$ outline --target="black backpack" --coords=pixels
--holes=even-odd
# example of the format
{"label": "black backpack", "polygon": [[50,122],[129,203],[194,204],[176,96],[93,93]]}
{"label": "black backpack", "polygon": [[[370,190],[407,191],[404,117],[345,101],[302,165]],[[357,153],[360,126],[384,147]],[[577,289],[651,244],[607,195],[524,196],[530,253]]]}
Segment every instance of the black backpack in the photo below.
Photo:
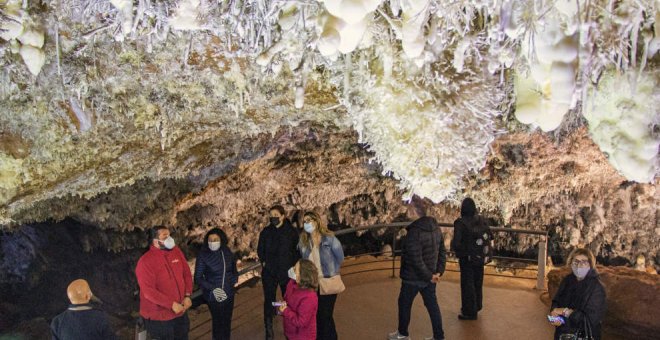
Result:
{"label": "black backpack", "polygon": [[475,230],[470,230],[470,228],[466,228],[467,246],[468,261],[477,264],[487,264],[492,261],[493,247],[493,235],[485,220],[480,218],[479,227]]}

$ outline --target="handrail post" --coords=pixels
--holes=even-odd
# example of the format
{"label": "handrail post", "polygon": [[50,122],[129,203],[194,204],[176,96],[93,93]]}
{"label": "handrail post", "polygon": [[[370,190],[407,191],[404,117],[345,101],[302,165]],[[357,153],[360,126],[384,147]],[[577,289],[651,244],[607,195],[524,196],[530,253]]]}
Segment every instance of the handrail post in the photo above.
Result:
{"label": "handrail post", "polygon": [[538,246],[539,247],[538,252],[538,261],[537,259],[538,267],[537,281],[536,288],[539,290],[543,290],[545,287],[546,265],[547,255],[547,235],[545,236],[541,236]]}
{"label": "handrail post", "polygon": [[395,249],[396,245],[396,238],[397,232],[395,232],[394,234],[393,232],[392,249],[392,273],[391,277],[394,278],[396,278],[395,273],[395,269],[396,253]]}

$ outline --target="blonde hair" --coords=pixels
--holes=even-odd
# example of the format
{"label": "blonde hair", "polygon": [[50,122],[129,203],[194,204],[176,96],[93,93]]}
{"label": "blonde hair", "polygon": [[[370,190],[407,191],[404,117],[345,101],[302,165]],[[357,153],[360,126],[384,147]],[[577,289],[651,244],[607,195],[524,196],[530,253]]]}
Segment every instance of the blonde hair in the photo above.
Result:
{"label": "blonde hair", "polygon": [[[318,214],[314,212],[306,212],[303,216],[303,221],[305,216],[311,219],[316,223],[318,232],[323,236],[334,236],[333,232],[329,230]],[[300,247],[303,248],[312,247],[310,235],[307,232],[303,231],[300,236]]]}
{"label": "blonde hair", "polygon": [[567,267],[571,268],[574,258],[579,255],[582,255],[587,257],[590,264],[591,269],[595,270],[596,268],[596,261],[595,257],[591,251],[589,249],[585,248],[575,248],[569,255],[566,262]]}
{"label": "blonde hair", "polygon": [[298,286],[302,288],[317,290],[319,282],[318,275],[318,271],[316,265],[312,261],[304,259],[300,259],[298,262],[299,266],[299,272],[300,276],[298,279]]}

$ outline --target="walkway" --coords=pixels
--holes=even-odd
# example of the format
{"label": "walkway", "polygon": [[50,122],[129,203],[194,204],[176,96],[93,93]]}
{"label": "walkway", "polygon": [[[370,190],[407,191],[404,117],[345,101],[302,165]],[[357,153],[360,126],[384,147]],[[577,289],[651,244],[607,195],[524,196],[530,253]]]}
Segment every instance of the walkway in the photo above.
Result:
{"label": "walkway", "polygon": [[[460,309],[460,290],[458,272],[447,272],[438,285],[437,292],[442,313],[446,339],[455,340],[500,339],[552,339],[553,329],[545,319],[548,308],[541,301],[539,291],[533,289],[536,281],[485,276],[484,310],[480,312],[478,321],[458,321],[457,316]],[[390,277],[392,271],[378,271],[344,276],[347,290],[339,296],[335,310],[335,319],[340,339],[385,339],[388,333],[397,329],[397,299],[400,286],[400,279]],[[254,287],[241,289],[238,294],[234,313],[232,338],[244,340],[263,339],[262,294],[260,284]],[[420,295],[413,305],[412,319],[409,331],[413,340],[422,339],[432,334],[429,320]],[[190,339],[210,339],[210,316],[205,306],[201,306],[195,311],[191,311],[191,328]],[[280,318],[275,323],[276,339],[284,339]],[[346,273],[366,267],[351,267],[341,270]]]}

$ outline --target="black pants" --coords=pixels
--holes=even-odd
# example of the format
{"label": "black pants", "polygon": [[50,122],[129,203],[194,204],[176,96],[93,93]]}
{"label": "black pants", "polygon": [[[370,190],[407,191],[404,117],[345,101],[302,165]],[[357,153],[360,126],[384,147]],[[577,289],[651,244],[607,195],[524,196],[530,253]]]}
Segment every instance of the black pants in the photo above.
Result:
{"label": "black pants", "polygon": [[289,279],[285,274],[284,278],[279,278],[265,271],[262,271],[262,281],[264,297],[264,320],[268,319],[272,320],[273,315],[275,315],[275,309],[272,305],[272,302],[276,301],[276,290],[279,285],[282,296],[284,296],[286,289],[287,284]]}
{"label": "black pants", "polygon": [[317,291],[318,300],[317,321],[317,340],[335,340],[338,338],[333,315],[335,303],[337,298],[337,294],[329,295],[320,295]]}
{"label": "black pants", "polygon": [[466,316],[471,317],[476,317],[477,313],[482,309],[482,300],[483,296],[482,291],[483,283],[484,267],[483,263],[476,263],[468,261],[467,257],[459,257],[461,293],[461,302],[462,304],[461,313]]}
{"label": "black pants", "polygon": [[189,319],[187,313],[184,313],[183,315],[174,319],[166,321],[149,320],[145,319],[145,327],[149,335],[149,339],[154,340],[188,340],[189,324]]}
{"label": "black pants", "polygon": [[437,301],[436,290],[436,284],[430,282],[425,286],[403,282],[402,284],[398,300],[398,312],[399,322],[398,331],[400,335],[408,336],[408,328],[411,316],[411,310],[414,299],[418,293],[421,293],[423,300],[431,321],[434,339],[444,339],[444,333],[442,323],[441,312]]}
{"label": "black pants", "polygon": [[232,297],[220,303],[213,301],[209,301],[208,304],[209,310],[212,316],[212,328],[213,340],[229,340],[231,335],[231,324],[233,312],[234,298]]}

